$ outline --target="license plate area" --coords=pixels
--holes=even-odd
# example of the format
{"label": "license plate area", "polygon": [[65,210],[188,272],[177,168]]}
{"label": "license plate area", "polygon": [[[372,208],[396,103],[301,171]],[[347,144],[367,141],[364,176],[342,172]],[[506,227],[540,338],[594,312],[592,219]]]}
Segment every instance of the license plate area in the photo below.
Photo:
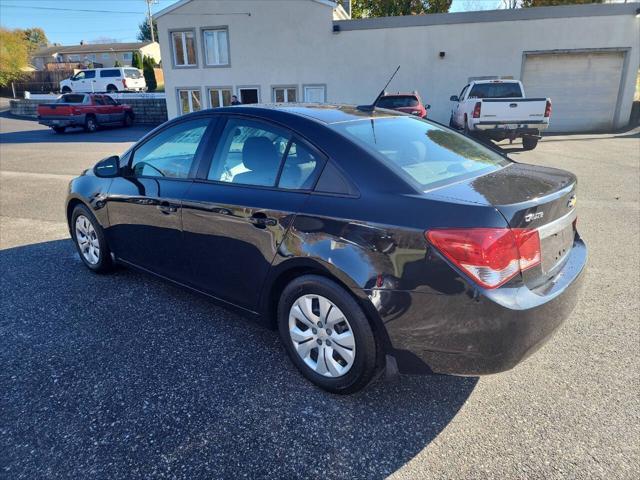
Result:
{"label": "license plate area", "polygon": [[569,254],[573,245],[575,237],[575,232],[573,223],[576,217],[575,210],[566,216],[540,228],[539,233],[541,245],[541,267],[544,274],[548,274],[558,267]]}

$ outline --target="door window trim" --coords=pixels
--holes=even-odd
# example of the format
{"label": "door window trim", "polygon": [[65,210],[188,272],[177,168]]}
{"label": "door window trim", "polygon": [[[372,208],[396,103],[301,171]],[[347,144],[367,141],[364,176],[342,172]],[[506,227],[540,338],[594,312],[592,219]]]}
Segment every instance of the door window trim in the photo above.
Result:
{"label": "door window trim", "polygon": [[[216,127],[219,122],[219,117],[212,115],[197,115],[199,116],[180,119],[163,126],[163,127],[142,140],[129,151],[124,154],[128,156],[126,163],[124,178],[143,178],[160,180],[183,181],[192,182],[195,178],[202,160],[202,156],[208,144],[212,140],[211,135],[216,129]],[[173,177],[163,177],[143,175],[137,176],[132,174],[133,169],[131,167],[138,149],[167,130],[183,123],[204,119],[209,122],[202,136],[199,144],[194,155],[188,176],[183,178]]]}

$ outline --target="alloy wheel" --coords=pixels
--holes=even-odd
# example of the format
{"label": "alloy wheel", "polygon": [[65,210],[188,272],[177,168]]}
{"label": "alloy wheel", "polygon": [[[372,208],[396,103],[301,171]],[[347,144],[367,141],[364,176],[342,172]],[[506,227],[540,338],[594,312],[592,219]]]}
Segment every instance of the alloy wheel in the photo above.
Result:
{"label": "alloy wheel", "polygon": [[100,244],[94,227],[90,220],[85,215],[79,215],[76,220],[75,227],[76,241],[81,253],[86,261],[91,265],[95,265],[99,262],[100,256]]}
{"label": "alloy wheel", "polygon": [[356,353],[355,337],[352,328],[343,312],[330,300],[320,295],[308,294],[298,298],[291,307],[289,314],[289,334],[295,350],[299,356],[307,366],[320,375],[331,378],[341,377],[347,373],[353,365]]}

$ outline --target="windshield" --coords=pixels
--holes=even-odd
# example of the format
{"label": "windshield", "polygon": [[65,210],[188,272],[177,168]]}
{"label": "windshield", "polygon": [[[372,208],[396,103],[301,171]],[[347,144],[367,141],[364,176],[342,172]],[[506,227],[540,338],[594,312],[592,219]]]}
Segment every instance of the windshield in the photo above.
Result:
{"label": "windshield", "polygon": [[522,98],[522,92],[519,84],[512,82],[510,83],[486,83],[474,85],[467,98],[477,98],[481,99],[486,98]]}
{"label": "windshield", "polygon": [[417,107],[419,103],[416,97],[412,96],[387,96],[379,99],[376,105],[381,108],[393,109],[397,108],[410,107]]}
{"label": "windshield", "polygon": [[136,69],[129,68],[124,70],[126,78],[137,79],[141,78],[142,76],[141,72],[137,69]]}
{"label": "windshield", "polygon": [[57,100],[57,103],[83,103],[85,100],[86,95],[78,94],[65,94]]}
{"label": "windshield", "polygon": [[507,159],[461,134],[421,119],[405,116],[360,120],[334,124],[333,128],[349,137],[376,155],[395,171],[400,173],[407,181],[422,190],[431,189],[460,180],[495,171],[510,163]]}

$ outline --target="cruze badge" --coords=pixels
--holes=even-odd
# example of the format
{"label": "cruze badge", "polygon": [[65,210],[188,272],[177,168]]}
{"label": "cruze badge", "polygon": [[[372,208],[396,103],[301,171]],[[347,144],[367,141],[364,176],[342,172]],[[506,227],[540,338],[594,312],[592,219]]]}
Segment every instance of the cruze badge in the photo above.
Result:
{"label": "cruze badge", "polygon": [[531,213],[527,214],[524,218],[526,222],[530,222],[537,219],[543,218],[544,214],[543,212],[539,212],[535,213]]}
{"label": "cruze badge", "polygon": [[569,200],[567,204],[567,206],[568,208],[572,208],[576,205],[577,199],[576,195],[573,195]]}

